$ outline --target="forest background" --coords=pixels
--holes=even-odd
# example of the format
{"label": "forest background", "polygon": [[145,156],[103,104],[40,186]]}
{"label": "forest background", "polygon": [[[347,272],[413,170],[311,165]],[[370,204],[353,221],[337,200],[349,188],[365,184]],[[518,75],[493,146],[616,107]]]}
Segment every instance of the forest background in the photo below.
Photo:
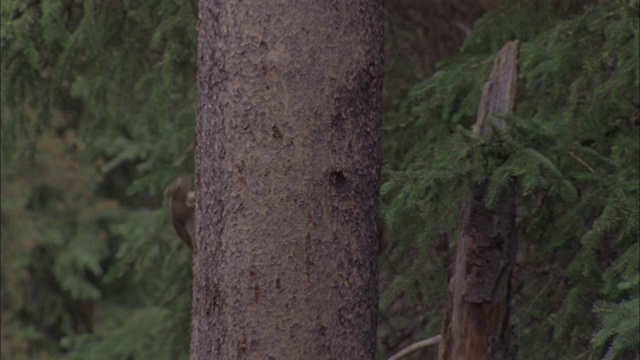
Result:
{"label": "forest background", "polygon": [[[518,258],[514,273],[511,319],[519,359],[639,359],[639,152],[640,102],[638,0],[527,1],[401,0],[386,2],[382,216],[390,228],[391,244],[380,256],[380,300],[377,356],[383,359],[415,341],[439,333],[448,298],[447,285],[460,206],[474,183],[489,180],[488,207],[508,182],[515,181],[518,194]],[[172,231],[163,198],[163,188],[179,174],[193,172],[197,5],[195,1],[31,1],[2,1],[1,155],[1,293],[2,308],[0,357],[10,359],[184,359],[188,357],[191,292],[191,256]],[[510,39],[521,41],[519,96],[507,132],[481,141],[470,134],[481,92],[497,51]],[[433,347],[411,354],[408,359],[436,358]]]}

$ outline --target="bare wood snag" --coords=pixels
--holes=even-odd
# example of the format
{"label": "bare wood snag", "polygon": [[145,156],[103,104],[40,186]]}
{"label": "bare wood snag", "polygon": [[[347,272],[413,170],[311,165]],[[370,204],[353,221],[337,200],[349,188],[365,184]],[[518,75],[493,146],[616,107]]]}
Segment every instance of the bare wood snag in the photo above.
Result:
{"label": "bare wood snag", "polygon": [[[452,278],[450,284],[451,301],[444,321],[439,351],[441,360],[470,360],[509,359],[509,284],[516,253],[515,214],[515,190],[512,183],[507,187],[497,205],[491,209],[485,206],[487,183],[476,185],[469,201],[462,205],[461,224],[457,241],[456,256]],[[482,136],[494,131],[503,131],[506,125],[504,120],[492,116],[512,111],[515,105],[515,95],[517,76],[518,42],[514,41],[506,44],[496,57],[490,79],[485,85],[479,107],[477,120],[474,126],[474,134]]]}

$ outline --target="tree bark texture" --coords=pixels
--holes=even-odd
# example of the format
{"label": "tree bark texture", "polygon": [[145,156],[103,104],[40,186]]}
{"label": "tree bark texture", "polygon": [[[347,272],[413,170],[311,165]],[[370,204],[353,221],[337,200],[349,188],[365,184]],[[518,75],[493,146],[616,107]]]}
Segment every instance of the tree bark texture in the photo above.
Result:
{"label": "tree bark texture", "polygon": [[201,0],[199,5],[198,86],[196,153],[196,240],[194,246],[194,269],[191,359],[372,359],[375,353],[377,301],[377,216],[381,155],[380,132],[383,71],[382,54],[383,37],[382,0],[339,1],[295,0],[234,1]]}
{"label": "tree bark texture", "polygon": [[[439,350],[439,360],[494,360],[510,358],[509,329],[510,278],[516,255],[517,243],[515,228],[515,189],[513,184],[509,185],[494,208],[490,209],[485,206],[487,183],[475,185],[470,200],[462,205],[462,221],[456,247],[456,258],[450,286],[451,300],[445,318]],[[514,41],[506,44],[496,57],[490,80],[485,84],[480,103],[474,133],[480,136],[486,135],[495,130],[505,130],[505,121],[491,116],[512,111],[515,105],[515,95],[517,80],[518,42]]]}

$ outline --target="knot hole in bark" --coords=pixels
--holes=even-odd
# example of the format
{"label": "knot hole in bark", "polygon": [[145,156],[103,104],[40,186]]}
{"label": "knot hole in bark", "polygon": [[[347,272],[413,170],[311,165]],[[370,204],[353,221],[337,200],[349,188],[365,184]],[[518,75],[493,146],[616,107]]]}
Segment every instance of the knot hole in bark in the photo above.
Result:
{"label": "knot hole in bark", "polygon": [[272,136],[276,139],[281,139],[282,137],[282,133],[277,125],[274,124],[272,127]]}
{"label": "knot hole in bark", "polygon": [[330,173],[330,182],[332,186],[335,190],[335,193],[340,196],[350,196],[352,191],[352,186],[351,181],[347,178],[342,170],[335,170]]}
{"label": "knot hole in bark", "polygon": [[342,170],[335,170],[331,172],[330,177],[330,181],[333,186],[339,189],[340,188],[346,183],[346,178]]}

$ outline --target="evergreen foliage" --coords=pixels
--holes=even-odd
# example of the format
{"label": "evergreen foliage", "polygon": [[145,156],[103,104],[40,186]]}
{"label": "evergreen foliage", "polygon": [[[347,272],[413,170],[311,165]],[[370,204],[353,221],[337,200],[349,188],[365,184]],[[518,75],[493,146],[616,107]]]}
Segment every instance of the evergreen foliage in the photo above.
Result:
{"label": "evergreen foliage", "polygon": [[[487,206],[495,204],[507,184],[514,182],[518,190],[519,257],[514,276],[513,323],[520,359],[581,358],[638,359],[639,244],[639,152],[640,100],[638,0],[548,2],[507,0],[478,21],[458,55],[443,62],[436,74],[414,85],[408,94],[387,93],[383,133],[385,162],[382,187],[383,217],[392,229],[392,248],[381,257],[380,342],[392,346],[403,339],[428,337],[439,332],[447,294],[447,271],[452,261],[461,204],[474,184],[489,180]],[[196,57],[196,1],[7,1],[1,3],[1,26],[2,254],[2,358],[137,359],[178,359],[188,357],[191,292],[191,256],[170,229],[160,190],[180,173],[192,172]],[[507,116],[508,131],[482,140],[470,134],[482,88],[498,50],[512,38],[521,41],[520,91],[515,114]],[[406,67],[406,61],[393,59],[387,63]],[[405,74],[403,69],[391,68],[388,74]]]}
{"label": "evergreen foliage", "polygon": [[37,156],[31,160],[24,157],[14,160],[31,163],[30,167],[9,166],[3,155],[1,176],[2,186],[2,334],[1,357],[10,359],[35,358],[58,353],[57,345],[50,340],[70,333],[91,331],[93,324],[92,307],[104,295],[99,280],[104,273],[104,262],[109,255],[107,229],[109,223],[118,217],[118,202],[98,197],[96,191],[100,176],[90,168],[80,166],[76,155],[66,149],[76,143],[73,137],[62,138],[41,138],[36,145]]}
{"label": "evergreen foliage", "polygon": [[[468,197],[471,187],[489,180],[486,206],[493,207],[508,183],[515,182],[518,193],[518,220],[519,253],[514,282],[515,298],[512,316],[520,359],[623,357],[638,356],[638,345],[637,287],[638,268],[639,150],[638,135],[640,98],[638,92],[638,1],[614,1],[563,7],[544,2],[507,1],[478,21],[459,54],[428,79],[416,85],[403,104],[385,117],[385,154],[390,163],[385,170],[386,182],[382,188],[386,216],[398,241],[390,262],[402,272],[382,295],[382,310],[401,292],[413,286],[418,293],[429,294],[431,307],[426,308],[433,322],[439,322],[448,289],[440,276],[451,262],[452,254],[442,252],[443,237],[455,248],[460,204]],[[516,113],[507,117],[508,132],[480,140],[471,134],[481,90],[496,52],[510,39],[521,40],[520,86]],[[600,329],[597,314],[604,323]],[[419,261],[412,255],[419,250]]]}
{"label": "evergreen foliage", "polygon": [[68,1],[2,1],[2,76],[1,80],[2,122],[2,357],[17,359],[55,357],[78,359],[176,359],[188,357],[191,289],[190,254],[176,238],[168,223],[168,215],[161,203],[162,189],[177,175],[192,171],[195,91],[196,2]]}

